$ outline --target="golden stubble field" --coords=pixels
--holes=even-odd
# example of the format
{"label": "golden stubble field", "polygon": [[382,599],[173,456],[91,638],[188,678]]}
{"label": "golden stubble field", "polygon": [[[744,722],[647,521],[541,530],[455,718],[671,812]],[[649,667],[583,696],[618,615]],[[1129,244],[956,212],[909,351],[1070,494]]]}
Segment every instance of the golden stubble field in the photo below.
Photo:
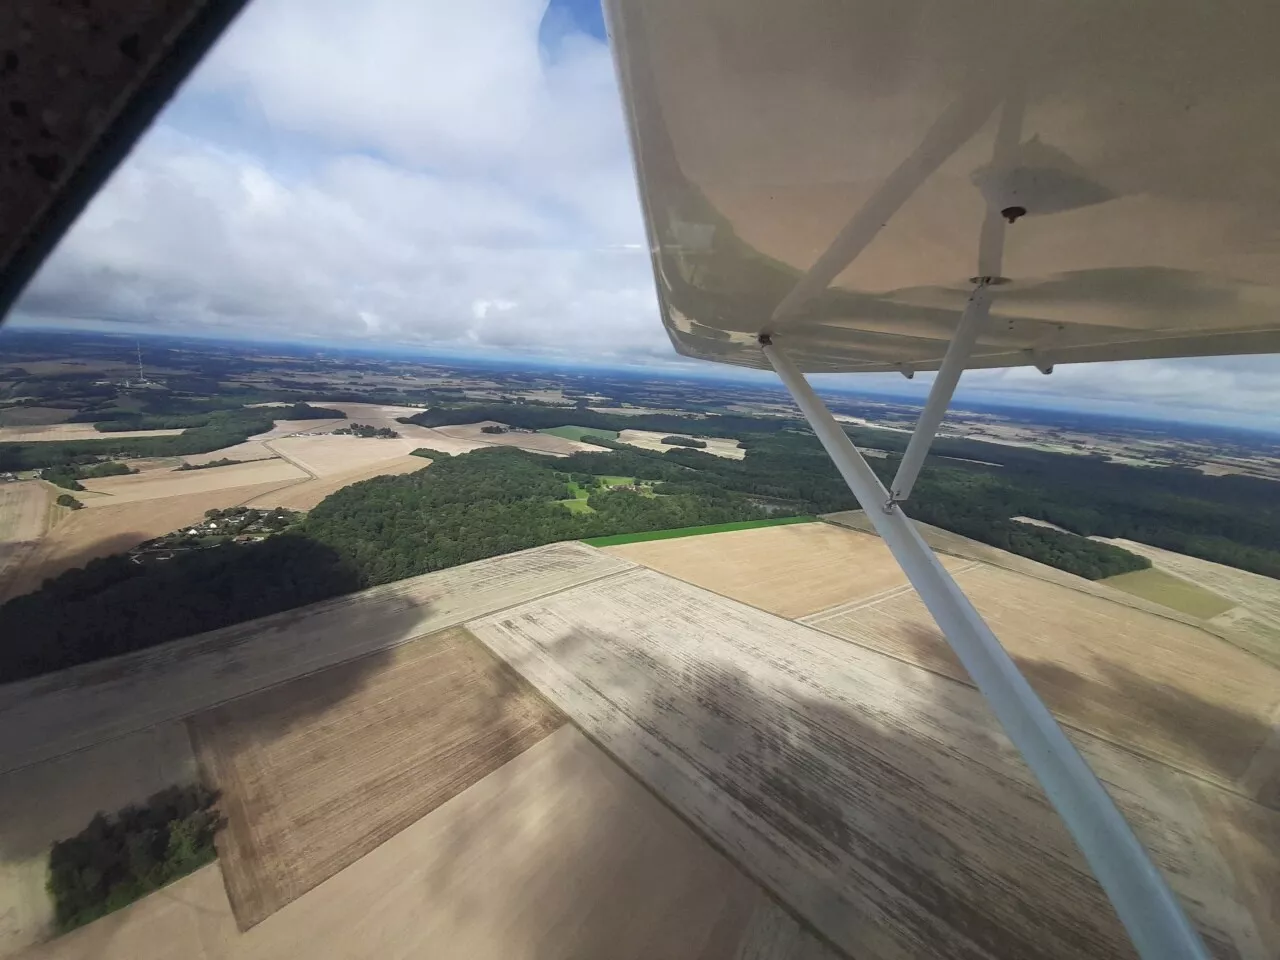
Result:
{"label": "golden stubble field", "polygon": [[[1125,605],[986,565],[957,573],[958,582],[1050,708],[1067,723],[1184,770],[1233,786],[1248,774],[1253,760],[1271,736],[1273,714],[1280,705],[1280,671],[1212,634],[1189,625],[1162,619]],[[827,632],[967,683],[968,677],[914,592],[907,591],[849,611],[836,610],[806,618],[806,622]]]}
{"label": "golden stubble field", "polygon": [[564,719],[460,627],[387,650],[374,664],[359,662],[326,670],[195,716],[189,721],[204,782],[218,791],[227,823],[217,845],[229,894],[241,930],[250,927],[330,877],[547,735]]}
{"label": "golden stubble field", "polygon": [[310,479],[283,487],[249,501],[246,505],[259,508],[270,508],[279,507],[295,510],[310,510],[331,494],[351,484],[381,476],[392,476],[415,472],[430,465],[430,459],[414,456],[402,456],[381,461],[346,472]]}
{"label": "golden stubble field", "polygon": [[[890,960],[935,956],[998,958],[1131,958],[1132,946],[1063,826],[975,688],[873,649],[711,594],[651,571],[630,571],[475,620],[467,626],[622,763],[832,941],[856,957]],[[1069,731],[1163,869],[1215,955],[1268,960],[1277,954],[1273,892],[1280,883],[1280,857],[1268,846],[1277,835],[1277,812],[1079,729]],[[1189,708],[1183,718],[1189,735],[1201,718]]]}
{"label": "golden stubble field", "polygon": [[65,424],[58,424],[0,427],[0,442],[76,441],[80,440],[168,436],[176,435],[182,433],[182,429],[146,430],[105,433],[97,431],[92,424],[87,423]]}
{"label": "golden stubble field", "polygon": [[218,865],[209,866],[136,904],[24,955],[24,960],[289,960],[402,960],[423,957],[511,960],[566,958],[632,960],[836,960],[836,954],[811,935],[728,860],[572,726],[563,726],[326,881],[243,933],[237,930]]}
{"label": "golden stubble field", "polygon": [[[908,584],[905,577],[880,538],[822,522],[814,522],[636,543],[604,548],[608,552],[723,595],[785,617],[799,617],[842,604],[853,603]],[[943,557],[944,565],[953,570],[973,565],[971,561]]]}
{"label": "golden stubble field", "polygon": [[280,486],[308,479],[309,475],[288,461],[273,459],[188,471],[176,471],[170,468],[151,470],[137,474],[82,480],[82,484],[87,490],[100,496],[83,498],[86,508],[97,510],[132,502],[180,498],[207,493],[216,493],[227,489],[270,484]]}
{"label": "golden stubble field", "polygon": [[53,494],[49,485],[35,481],[18,481],[0,484],[0,585],[13,576],[45,532],[51,520],[51,505]]}

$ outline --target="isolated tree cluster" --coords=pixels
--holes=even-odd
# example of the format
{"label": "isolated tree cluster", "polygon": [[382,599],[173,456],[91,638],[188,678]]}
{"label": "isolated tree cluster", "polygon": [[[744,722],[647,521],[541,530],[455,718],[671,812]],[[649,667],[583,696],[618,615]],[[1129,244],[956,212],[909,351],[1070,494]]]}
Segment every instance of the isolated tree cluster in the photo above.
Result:
{"label": "isolated tree cluster", "polygon": [[54,843],[50,851],[47,889],[53,900],[56,927],[63,933],[122,907],[216,859],[214,836],[222,821],[214,808],[215,794],[199,784],[171,787],[150,797],[143,805],[128,805],[110,816],[99,812],[77,836]]}

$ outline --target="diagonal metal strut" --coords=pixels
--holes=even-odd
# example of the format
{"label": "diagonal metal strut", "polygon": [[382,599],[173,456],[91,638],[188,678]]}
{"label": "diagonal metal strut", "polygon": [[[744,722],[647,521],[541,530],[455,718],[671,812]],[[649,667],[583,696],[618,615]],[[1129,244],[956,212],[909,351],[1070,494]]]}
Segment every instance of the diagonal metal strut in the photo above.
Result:
{"label": "diagonal metal strut", "polygon": [[1209,955],[1166,882],[1103,787],[963,592],[942,566],[913,523],[891,499],[874,472],[794,364],[766,334],[759,339],[764,353],[787,387],[825,449],[943,633],[1059,813],[1110,900],[1142,960],[1208,960]]}

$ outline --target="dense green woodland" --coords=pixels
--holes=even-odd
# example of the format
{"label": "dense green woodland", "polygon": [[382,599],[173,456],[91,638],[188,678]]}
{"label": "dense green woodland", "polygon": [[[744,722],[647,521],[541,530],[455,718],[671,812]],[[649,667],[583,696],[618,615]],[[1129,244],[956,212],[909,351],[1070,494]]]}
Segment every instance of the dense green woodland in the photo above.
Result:
{"label": "dense green woodland", "polygon": [[143,806],[129,805],[110,817],[99,812],[79,835],[53,843],[50,853],[47,887],[53,900],[55,925],[63,933],[122,907],[216,859],[213,837],[221,822],[213,806],[215,794],[199,785],[182,787],[172,787],[151,796]]}
{"label": "dense green woodland", "polygon": [[[692,421],[668,415],[621,416],[514,404],[427,411],[412,421],[435,424],[496,420],[524,427],[563,425],[566,418],[591,429],[638,427],[740,438],[748,453],[740,462],[681,447],[647,452],[602,439],[606,451],[553,459],[510,448],[493,448],[436,460],[426,471],[356,483],[326,498],[298,527],[262,543],[228,544],[143,566],[118,557],[94,561],[0,607],[0,682],[26,677],[288,609],[356,589],[560,540],[851,509],[856,503],[815,439],[794,421],[732,417]],[[915,518],[1091,579],[1147,567],[1149,561],[1111,546],[1010,520],[1015,514],[1044,519],[1081,534],[1129,538],[1280,577],[1280,518],[1274,484],[1242,477],[1206,477],[1190,470],[1133,468],[1083,456],[1069,456],[971,441],[942,440],[915,487],[907,512]],[[860,444],[890,452],[871,465],[887,483],[907,437],[888,431],[850,430]],[[586,481],[604,476],[637,478],[645,490],[601,489]],[[575,497],[575,489],[589,490],[588,511],[573,512],[560,502]]]}

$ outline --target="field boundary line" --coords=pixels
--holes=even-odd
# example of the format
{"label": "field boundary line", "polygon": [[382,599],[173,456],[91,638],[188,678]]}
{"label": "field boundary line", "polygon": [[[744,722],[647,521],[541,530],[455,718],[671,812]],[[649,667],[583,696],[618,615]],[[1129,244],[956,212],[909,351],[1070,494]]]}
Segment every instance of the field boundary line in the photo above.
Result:
{"label": "field boundary line", "polygon": [[[1168,758],[1147,753],[1098,731],[1085,728],[1054,712],[1054,719],[1064,728],[1124,752],[1143,761],[1159,765],[1204,785],[1247,801],[1264,810],[1272,809],[1244,791],[1240,780],[1215,779],[1201,771],[1186,767]],[[924,671],[942,680],[976,690],[978,686],[970,679],[961,679],[901,655],[877,648],[849,637],[834,632],[816,623],[805,623],[804,625],[834,639],[902,663],[907,666]]]}
{"label": "field boundary line", "polygon": [[[631,561],[624,561],[631,565],[623,569],[616,569],[524,599],[490,609],[463,619],[439,625],[428,631],[394,641],[351,657],[305,670],[294,675],[232,696],[164,717],[152,719],[140,725],[104,736],[92,742],[30,761],[0,769],[0,776],[87,751],[104,744],[116,741],[148,729],[175,722],[185,723],[194,716],[282,686],[300,678],[312,676],[332,668],[347,665],[449,629],[461,627],[469,629],[469,623],[530,603],[537,602],[579,587],[616,577],[634,574],[638,570],[648,570]],[[191,638],[181,638],[170,643],[180,642]],[[558,541],[558,543],[574,543],[580,541]]]}
{"label": "field boundary line", "polygon": [[[1107,588],[1107,594],[1087,589],[1075,584],[1052,578],[1037,571],[1025,570],[960,553],[954,546],[930,544],[935,553],[967,560],[974,560],[979,563],[1131,609],[1165,620],[1198,629],[1232,647],[1248,654],[1267,666],[1275,668],[1277,664],[1258,652],[1239,642],[1221,625],[1213,624],[1210,619],[1199,619],[1113,588]],[[830,518],[831,514],[819,515],[819,521],[838,527],[878,537],[874,531]],[[1038,562],[978,541],[973,541],[980,546],[1034,563]],[[1102,581],[1089,581],[1081,578],[1085,583],[1106,586]],[[942,528],[935,528],[953,536],[962,537]],[[918,522],[917,527],[929,526]],[[1065,575],[1066,571],[1057,571]]]}
{"label": "field boundary line", "polygon": [[[842,602],[796,619],[796,622],[811,626],[818,619],[842,615],[873,606],[913,591],[911,583],[904,583],[868,597]],[[968,564],[951,571],[953,576],[968,572],[983,565],[982,561],[971,560]]]}

